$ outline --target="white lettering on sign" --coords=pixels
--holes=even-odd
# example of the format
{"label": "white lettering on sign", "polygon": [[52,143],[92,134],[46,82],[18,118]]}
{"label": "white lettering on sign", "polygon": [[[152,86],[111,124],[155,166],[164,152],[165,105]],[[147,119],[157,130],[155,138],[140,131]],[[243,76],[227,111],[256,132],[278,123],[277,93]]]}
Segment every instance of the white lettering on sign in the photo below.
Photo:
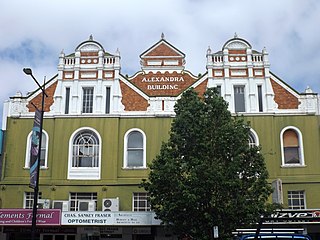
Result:
{"label": "white lettering on sign", "polygon": [[173,90],[178,89],[178,85],[147,85],[147,89],[150,90]]}
{"label": "white lettering on sign", "polygon": [[185,79],[181,76],[179,77],[152,77],[146,78],[145,76],[142,80],[142,82],[183,82],[184,80]]}

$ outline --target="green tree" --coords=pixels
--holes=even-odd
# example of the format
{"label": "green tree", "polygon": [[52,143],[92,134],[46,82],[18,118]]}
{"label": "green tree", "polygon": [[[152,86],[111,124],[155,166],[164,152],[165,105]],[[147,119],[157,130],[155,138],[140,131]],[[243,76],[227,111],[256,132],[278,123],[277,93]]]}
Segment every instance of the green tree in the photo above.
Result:
{"label": "green tree", "polygon": [[190,89],[184,93],[175,106],[176,116],[172,124],[169,141],[163,144],[159,154],[150,165],[150,172],[148,178],[143,180],[141,185],[149,192],[151,205],[156,214],[166,225],[171,226],[177,234],[190,236],[195,239],[212,239],[212,232],[213,226],[218,226],[220,239],[225,239],[231,236],[232,231],[249,223],[257,222],[262,214],[265,214],[267,207],[267,200],[273,189],[267,182],[268,174],[263,157],[259,151],[259,147],[249,147],[248,140],[250,128],[242,117],[235,117],[227,110],[228,105],[218,94],[215,89],[208,89],[202,98],[194,90]]}

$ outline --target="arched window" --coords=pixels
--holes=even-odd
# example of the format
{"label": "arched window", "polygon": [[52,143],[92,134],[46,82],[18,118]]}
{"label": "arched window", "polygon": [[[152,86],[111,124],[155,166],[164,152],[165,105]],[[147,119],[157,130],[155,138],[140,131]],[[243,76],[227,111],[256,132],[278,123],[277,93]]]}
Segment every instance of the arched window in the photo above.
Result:
{"label": "arched window", "polygon": [[[40,155],[40,166],[41,168],[45,168],[49,167],[47,165],[48,147],[48,135],[46,131],[44,130],[42,130],[41,146]],[[26,154],[25,163],[25,168],[30,168],[31,147],[32,137],[32,133],[31,131],[28,135],[27,140]]]}
{"label": "arched window", "polygon": [[146,166],[146,154],[145,147],[146,143],[145,138],[145,134],[139,129],[131,129],[125,134],[124,143],[124,168],[145,168]]}
{"label": "arched window", "polygon": [[68,179],[100,179],[100,172],[101,150],[101,141],[100,137],[97,132],[93,129],[89,128],[84,128],[74,133],[70,139],[69,150],[69,164]]}
{"label": "arched window", "polygon": [[251,128],[249,134],[248,138],[249,146],[251,147],[255,146],[259,146],[259,141],[257,133],[252,129]]}
{"label": "arched window", "polygon": [[99,141],[95,133],[92,131],[86,130],[88,131],[82,131],[77,134],[74,140],[73,145],[73,154],[72,167],[98,167],[99,165]]}
{"label": "arched window", "polygon": [[303,146],[302,137],[301,133],[298,128],[292,127],[287,127],[282,130],[281,135],[281,142],[282,164],[285,165],[304,165]]}

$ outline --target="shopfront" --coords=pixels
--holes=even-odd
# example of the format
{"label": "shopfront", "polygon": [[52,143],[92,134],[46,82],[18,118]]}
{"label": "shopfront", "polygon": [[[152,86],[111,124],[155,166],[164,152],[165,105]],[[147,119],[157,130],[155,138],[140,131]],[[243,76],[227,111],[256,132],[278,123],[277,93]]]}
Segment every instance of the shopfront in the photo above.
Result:
{"label": "shopfront", "polygon": [[[172,234],[168,232],[160,225],[160,221],[155,218],[155,214],[151,212],[115,212],[93,211],[70,211],[62,212],[56,209],[39,209],[37,215],[37,220],[36,235],[38,240],[105,240],[109,239],[116,240],[166,240],[177,239]],[[0,235],[0,240],[31,240],[31,232],[32,210],[28,209],[2,209],[0,212],[0,224],[2,227]]]}

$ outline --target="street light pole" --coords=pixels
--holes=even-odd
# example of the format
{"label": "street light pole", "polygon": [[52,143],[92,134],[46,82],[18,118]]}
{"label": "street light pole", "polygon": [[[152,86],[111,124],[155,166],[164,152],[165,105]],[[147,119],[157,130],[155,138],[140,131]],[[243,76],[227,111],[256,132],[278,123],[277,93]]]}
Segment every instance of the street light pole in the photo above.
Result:
{"label": "street light pole", "polygon": [[23,71],[26,75],[30,75],[36,83],[41,90],[42,92],[41,107],[40,111],[41,111],[40,119],[39,134],[39,140],[37,157],[36,162],[37,160],[36,167],[36,180],[34,188],[33,204],[32,225],[31,233],[32,235],[32,240],[35,240],[36,232],[36,220],[38,200],[39,189],[39,185],[40,165],[41,150],[42,136],[43,123],[44,107],[45,100],[44,96],[48,97],[48,96],[45,91],[45,77],[44,80],[44,84],[42,87],[39,83],[35,77],[33,76],[32,71],[30,68],[24,68]]}

